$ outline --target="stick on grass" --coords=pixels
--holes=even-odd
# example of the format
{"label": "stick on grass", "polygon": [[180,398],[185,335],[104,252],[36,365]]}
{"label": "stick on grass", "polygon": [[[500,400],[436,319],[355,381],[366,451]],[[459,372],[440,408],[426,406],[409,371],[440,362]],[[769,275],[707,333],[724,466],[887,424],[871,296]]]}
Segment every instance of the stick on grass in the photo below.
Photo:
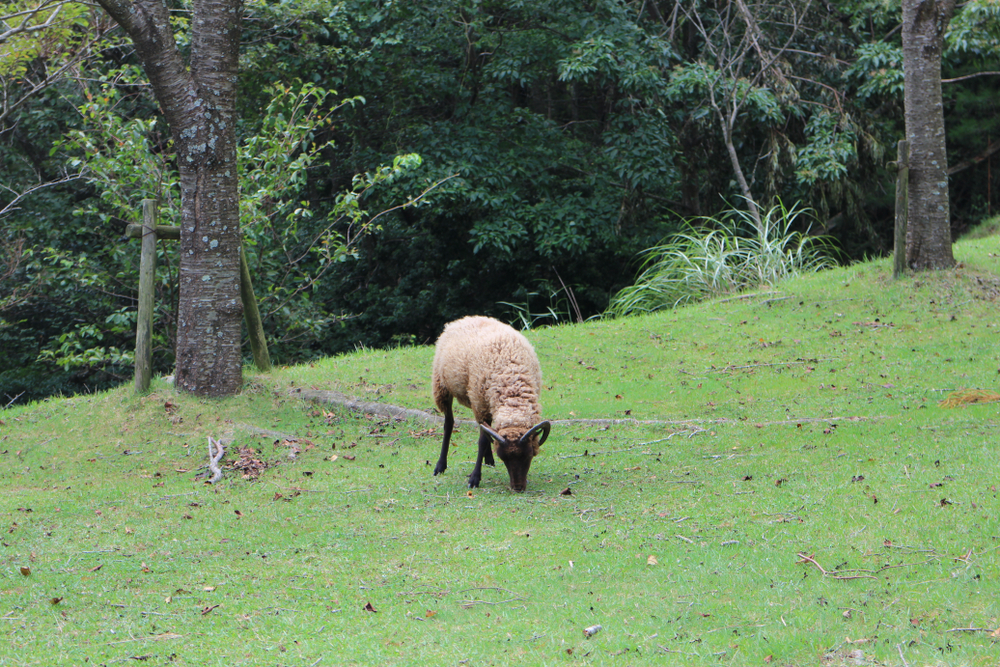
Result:
{"label": "stick on grass", "polygon": [[214,484],[222,479],[222,472],[219,463],[223,456],[225,451],[221,440],[216,440],[209,436],[208,438],[209,460],[209,468],[212,472],[212,476],[207,482]]}

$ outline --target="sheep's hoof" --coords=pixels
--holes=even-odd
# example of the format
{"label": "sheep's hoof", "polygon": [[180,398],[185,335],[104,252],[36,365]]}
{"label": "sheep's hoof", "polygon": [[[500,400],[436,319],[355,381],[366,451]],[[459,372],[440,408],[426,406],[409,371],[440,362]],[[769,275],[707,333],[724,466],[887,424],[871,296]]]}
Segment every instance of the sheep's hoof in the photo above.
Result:
{"label": "sheep's hoof", "polygon": [[438,463],[434,470],[433,475],[436,476],[444,472],[447,468],[447,466],[440,463]]}
{"label": "sheep's hoof", "polygon": [[479,487],[480,478],[470,476],[468,480],[468,486],[470,489]]}

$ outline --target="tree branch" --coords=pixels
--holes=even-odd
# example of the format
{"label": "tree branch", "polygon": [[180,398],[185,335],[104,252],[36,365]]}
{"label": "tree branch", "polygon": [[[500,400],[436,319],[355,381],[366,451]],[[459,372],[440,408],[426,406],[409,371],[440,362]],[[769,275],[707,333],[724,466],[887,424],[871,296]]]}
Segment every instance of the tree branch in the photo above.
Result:
{"label": "tree branch", "polygon": [[163,112],[172,130],[177,133],[192,124],[187,120],[196,110],[197,93],[193,79],[181,57],[171,27],[169,11],[161,0],[96,0],[125,31],[131,39]]}
{"label": "tree branch", "polygon": [[[56,2],[53,0],[44,0],[40,5],[32,9],[0,17],[0,21],[6,24],[8,20],[15,18],[24,17],[18,26],[9,29],[5,32],[0,34],[0,44],[18,34],[38,31],[47,29],[53,25],[62,8],[69,0],[64,0]],[[43,24],[33,25],[29,25],[29,22],[36,16],[44,10],[48,9],[54,5],[52,13]]]}
{"label": "tree branch", "polygon": [[976,157],[965,160],[954,165],[947,169],[946,174],[950,176],[962,171],[977,164],[996,152],[1000,151],[1000,139],[990,143],[982,153]]}
{"label": "tree branch", "polygon": [[958,82],[982,76],[1000,76],[1000,71],[985,71],[963,76],[947,79],[942,79],[940,83],[949,83]]}
{"label": "tree branch", "polygon": [[55,181],[52,181],[39,184],[19,193],[8,187],[0,184],[0,187],[12,193],[15,197],[0,209],[0,218],[18,209],[17,204],[23,199],[29,195],[39,190],[77,180],[81,177],[78,173]]}
{"label": "tree branch", "polygon": [[82,45],[72,57],[46,76],[43,80],[34,84],[13,103],[7,104],[5,99],[4,106],[0,112],[0,129],[8,117],[35,95],[46,89],[59,79],[69,70],[84,61],[91,55],[90,51],[92,46],[104,39],[113,27],[105,28],[101,27],[89,41]]}

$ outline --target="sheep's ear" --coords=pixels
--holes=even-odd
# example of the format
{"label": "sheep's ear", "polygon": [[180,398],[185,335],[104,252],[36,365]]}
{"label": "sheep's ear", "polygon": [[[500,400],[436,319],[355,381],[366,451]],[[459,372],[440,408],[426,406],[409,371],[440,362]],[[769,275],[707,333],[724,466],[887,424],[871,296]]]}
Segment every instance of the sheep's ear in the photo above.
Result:
{"label": "sheep's ear", "polygon": [[548,436],[551,428],[551,424],[549,421],[545,421],[538,424],[533,427],[521,437],[520,442],[524,443],[528,441],[532,434],[539,430],[542,431],[539,442],[539,447],[544,443]]}
{"label": "sheep's ear", "polygon": [[505,439],[500,435],[485,424],[480,424],[481,431],[485,432],[493,438],[498,444],[502,445],[505,443]]}

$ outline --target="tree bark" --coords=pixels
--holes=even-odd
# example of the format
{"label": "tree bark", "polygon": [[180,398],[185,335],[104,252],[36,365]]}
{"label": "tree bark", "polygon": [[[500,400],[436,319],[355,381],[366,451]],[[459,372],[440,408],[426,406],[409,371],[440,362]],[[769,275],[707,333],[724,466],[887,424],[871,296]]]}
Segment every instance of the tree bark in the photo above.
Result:
{"label": "tree bark", "polygon": [[910,144],[909,198],[906,243],[906,263],[912,270],[946,269],[955,263],[952,249],[944,121],[941,85],[941,58],[944,33],[954,10],[955,0],[903,0],[903,38],[905,130]]}
{"label": "tree bark", "polygon": [[97,0],[131,38],[171,130],[176,151],[182,196],[179,323],[177,337],[175,386],[199,395],[218,396],[237,392],[242,384],[240,273],[241,244],[236,160],[235,109],[243,0],[192,0],[191,63],[184,63],[176,44],[169,20],[169,12],[162,0]]}

